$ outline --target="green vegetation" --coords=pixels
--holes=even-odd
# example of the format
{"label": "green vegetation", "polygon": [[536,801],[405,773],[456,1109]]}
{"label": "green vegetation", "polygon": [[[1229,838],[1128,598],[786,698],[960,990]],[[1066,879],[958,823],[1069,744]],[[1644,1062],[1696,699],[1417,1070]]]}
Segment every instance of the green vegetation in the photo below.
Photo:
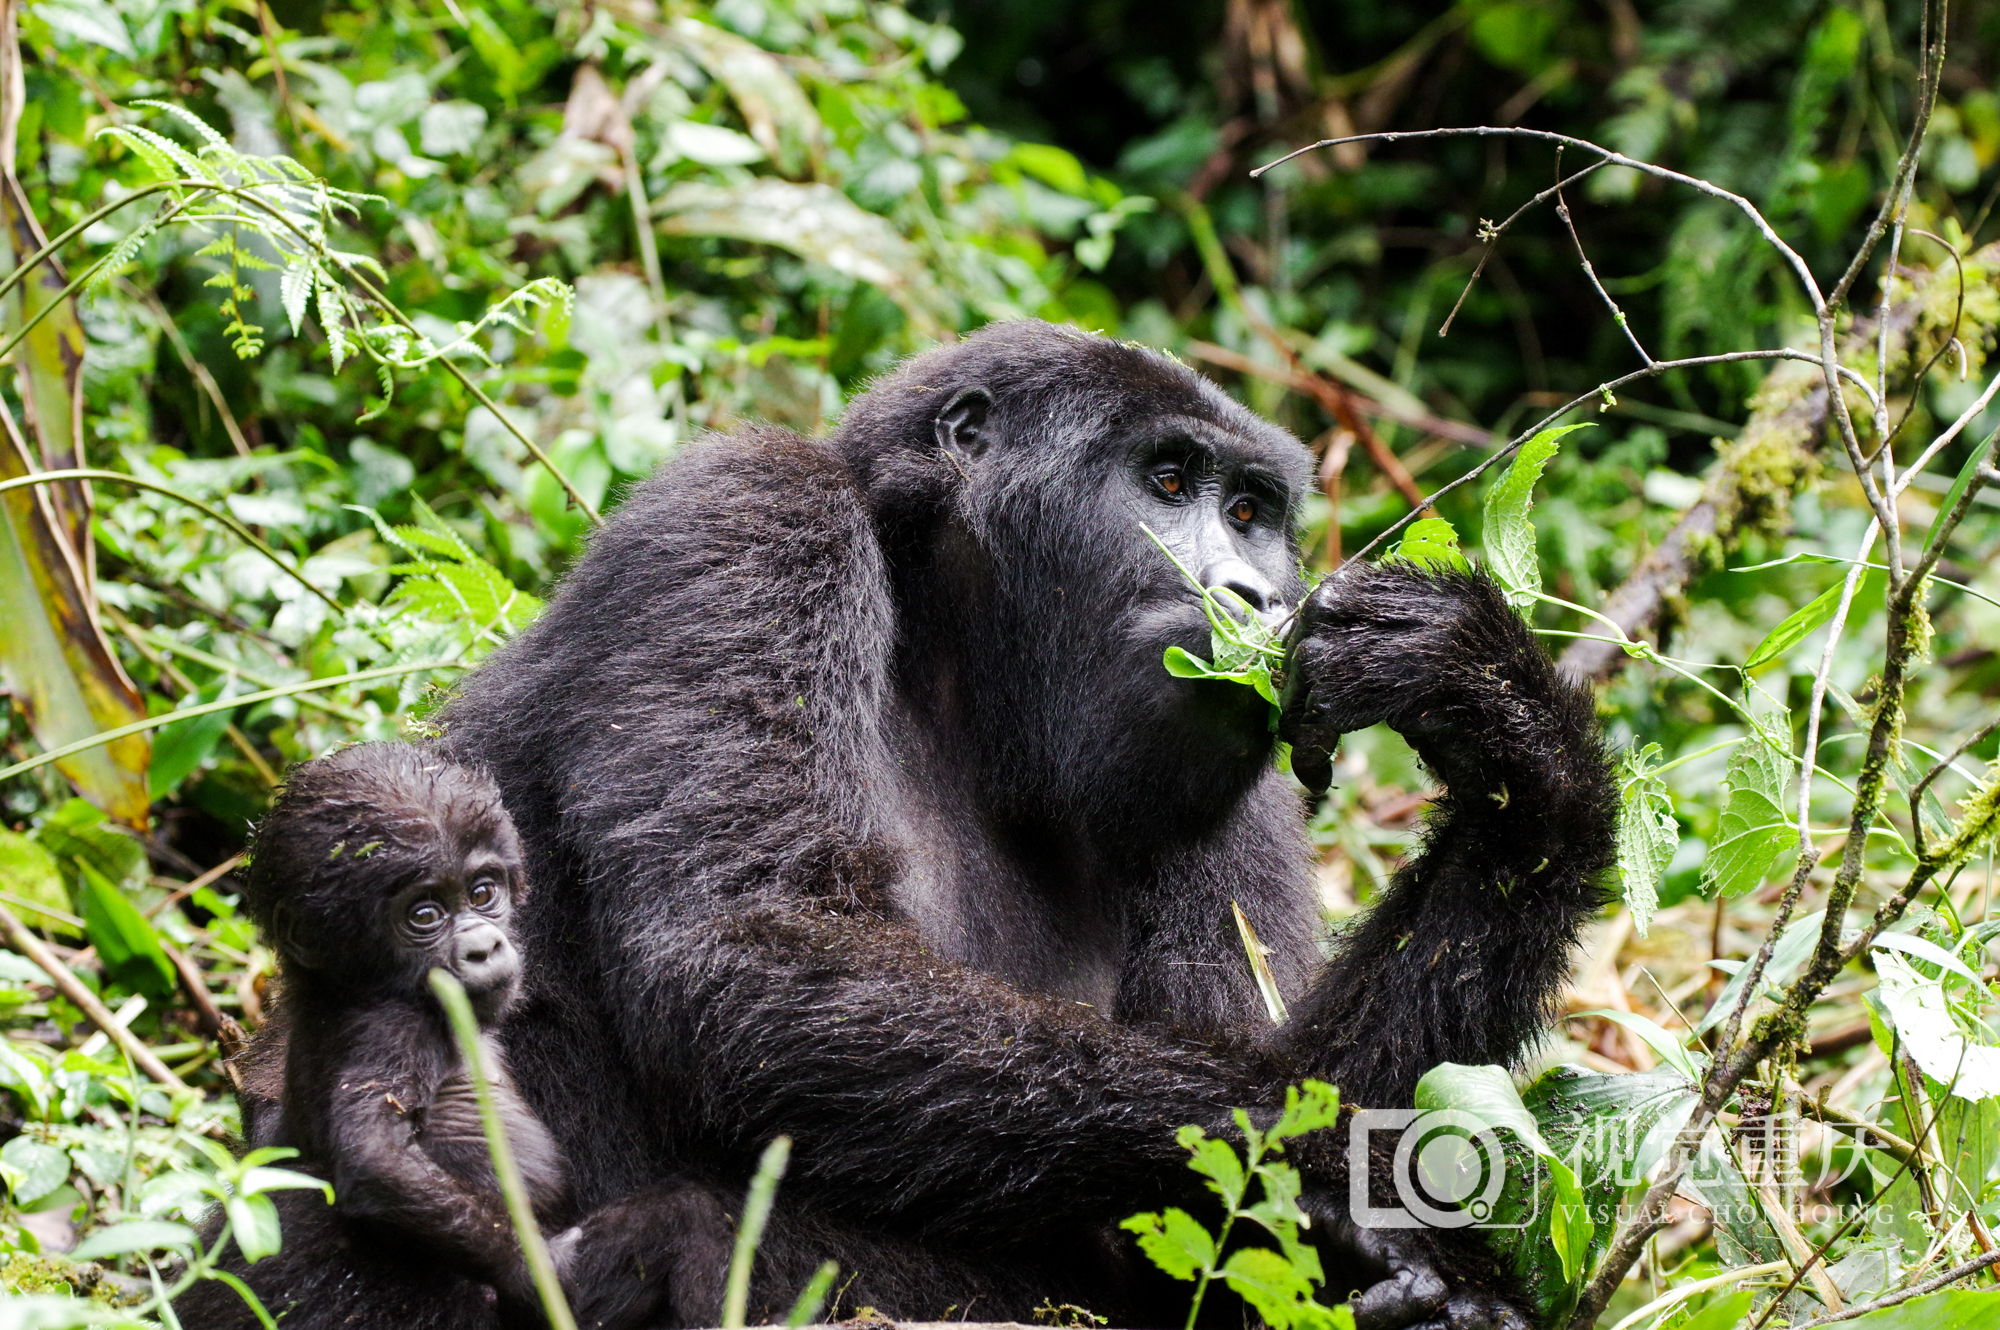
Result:
{"label": "green vegetation", "polygon": [[[266,1252],[280,1241],[268,1191],[311,1184],[267,1154],[236,1158],[228,1055],[262,1016],[273,958],[236,910],[231,871],[284,766],[353,739],[423,734],[458,676],[527,622],[602,512],[697,433],[756,417],[811,432],[899,356],[993,319],[1038,315],[1173,350],[1309,441],[1321,463],[1301,546],[1315,573],[1365,551],[1435,569],[1480,565],[1598,695],[1623,760],[1618,901],[1587,939],[1557,1040],[1521,1075],[1445,1066],[1425,1080],[1422,1107],[1473,1113],[1511,1161],[1491,1242],[1553,1323],[1635,1330],[1789,1325],[1890,1298],[1857,1327],[1991,1325],[2000,1206],[2000,1022],[1995,1003],[1994,829],[2000,824],[2000,419],[1993,353],[2000,326],[2000,6],[1785,0],[1756,4],[1494,0],[1334,7],[1240,0],[965,7],[844,0],[388,0],[3,0],[0,47],[0,674],[7,688],[0,779],[1,1324],[152,1323],[162,1293],[208,1273],[223,1241]],[[1131,1223],[1148,1253],[1204,1294],[1220,1278],[1276,1327],[1341,1323],[1301,1233],[1288,1144],[1333,1120],[1331,1093],[1308,1085],[1260,1136],[1181,1139],[1223,1206],[1219,1233],[1174,1210]],[[1394,735],[1351,735],[1314,824],[1330,918],[1364,904],[1412,843],[1429,781]],[[1211,601],[1212,651],[1166,667],[1271,690],[1279,653],[1265,627]],[[1334,144],[1252,177],[1249,170],[1319,138],[1485,125],[1490,133]],[[204,1252],[189,1226],[216,1200],[229,1228]]]}

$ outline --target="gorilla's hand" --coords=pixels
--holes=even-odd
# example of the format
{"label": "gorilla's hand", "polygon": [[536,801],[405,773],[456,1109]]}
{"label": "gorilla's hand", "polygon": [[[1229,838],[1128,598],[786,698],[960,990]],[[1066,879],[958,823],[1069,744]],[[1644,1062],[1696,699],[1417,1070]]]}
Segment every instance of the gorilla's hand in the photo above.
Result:
{"label": "gorilla's hand", "polygon": [[1498,1296],[1463,1287],[1453,1290],[1437,1269],[1436,1251],[1430,1245],[1355,1225],[1346,1215],[1313,1206],[1321,1247],[1330,1260],[1329,1299],[1350,1291],[1333,1285],[1346,1273],[1359,1288],[1351,1302],[1356,1330],[1530,1330],[1530,1323],[1520,1310]]}
{"label": "gorilla's hand", "polygon": [[[1280,737],[1293,746],[1293,770],[1308,788],[1322,793],[1331,780],[1331,756],[1343,734],[1385,721],[1401,733],[1449,785],[1477,749],[1495,712],[1516,708],[1545,671],[1527,662],[1547,659],[1491,579],[1477,574],[1421,572],[1407,565],[1349,565],[1327,577],[1301,607],[1291,639],[1281,704]],[[1512,700],[1505,694],[1528,683]]]}

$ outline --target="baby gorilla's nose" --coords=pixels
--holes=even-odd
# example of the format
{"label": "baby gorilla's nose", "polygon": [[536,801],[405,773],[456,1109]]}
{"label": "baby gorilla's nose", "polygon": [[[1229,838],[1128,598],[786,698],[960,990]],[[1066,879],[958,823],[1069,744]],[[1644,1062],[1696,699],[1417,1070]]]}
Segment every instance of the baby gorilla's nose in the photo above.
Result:
{"label": "baby gorilla's nose", "polygon": [[495,924],[482,921],[461,927],[454,938],[454,968],[460,981],[468,990],[478,991],[506,981],[512,977],[516,967],[513,950],[504,931]]}
{"label": "baby gorilla's nose", "polygon": [[[1260,617],[1268,621],[1283,608],[1278,602],[1277,590],[1262,573],[1243,560],[1230,558],[1216,561],[1202,571],[1203,585],[1212,592],[1228,592],[1237,597]],[[1218,596],[1219,600],[1228,608],[1235,608],[1227,596]]]}

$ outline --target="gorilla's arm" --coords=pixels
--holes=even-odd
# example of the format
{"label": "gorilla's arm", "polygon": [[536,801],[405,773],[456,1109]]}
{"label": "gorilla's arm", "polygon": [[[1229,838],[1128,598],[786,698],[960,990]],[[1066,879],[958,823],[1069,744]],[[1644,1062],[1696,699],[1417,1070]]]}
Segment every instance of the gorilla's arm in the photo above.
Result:
{"label": "gorilla's arm", "polygon": [[464,1274],[493,1286],[505,1299],[532,1300],[533,1293],[515,1233],[499,1191],[472,1188],[434,1162],[417,1141],[416,1129],[441,1080],[442,1065],[435,1056],[425,1056],[427,1040],[411,1038],[411,1030],[429,1025],[425,1014],[399,1004],[383,1004],[358,1015],[344,1031],[327,1094],[327,1138],[331,1147],[336,1206],[344,1215],[384,1227],[442,1254]]}
{"label": "gorilla's arm", "polygon": [[1408,1105],[1418,1077],[1441,1061],[1509,1064],[1548,1027],[1579,927],[1602,904],[1596,878],[1611,860],[1616,792],[1587,690],[1567,684],[1493,581],[1477,574],[1426,575],[1403,566],[1346,569],[1328,578],[1301,611],[1284,699],[1283,734],[1301,750],[1296,767],[1309,784],[1326,784],[1327,758],[1341,734],[1383,721],[1403,735],[1445,787],[1417,854],[1349,934],[1292,1019],[1287,1042],[1303,1067],[1340,1085],[1347,1102],[1388,1107]]}

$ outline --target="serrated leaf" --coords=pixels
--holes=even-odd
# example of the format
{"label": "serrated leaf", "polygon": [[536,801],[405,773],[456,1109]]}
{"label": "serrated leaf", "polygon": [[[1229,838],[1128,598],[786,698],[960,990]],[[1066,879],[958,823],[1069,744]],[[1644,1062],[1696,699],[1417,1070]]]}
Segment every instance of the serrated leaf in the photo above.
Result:
{"label": "serrated leaf", "polygon": [[1442,518],[1426,518],[1413,523],[1396,546],[1384,557],[1383,562],[1398,561],[1406,562],[1428,571],[1469,571],[1470,565],[1460,548],[1458,533],[1450,522]]}
{"label": "serrated leaf", "polygon": [[1193,1281],[1199,1272],[1213,1267],[1216,1252],[1213,1240],[1197,1221],[1179,1208],[1170,1208],[1162,1214],[1139,1214],[1122,1221],[1121,1227],[1136,1234],[1141,1249],[1154,1264],[1175,1279]]}
{"label": "serrated leaf", "polygon": [[[1797,851],[1797,832],[1783,804],[1792,766],[1788,753],[1780,753],[1754,733],[1736,746],[1724,773],[1724,808],[1703,868],[1703,889],[1730,897],[1739,896],[1762,884],[1781,858]],[[1790,744],[1790,717],[1783,705],[1754,687],[1746,690],[1745,707],[1758,730]]]}
{"label": "serrated leaf", "polygon": [[1224,1199],[1225,1203],[1233,1209],[1240,1203],[1247,1181],[1241,1162],[1232,1146],[1226,1141],[1204,1135],[1189,1145],[1191,1156],[1189,1168],[1207,1179],[1206,1186]]}
{"label": "serrated leaf", "polygon": [[1595,423],[1582,422],[1543,430],[1523,444],[1504,476],[1485,496],[1482,540],[1488,569],[1506,590],[1510,604],[1523,613],[1531,608],[1542,584],[1534,528],[1528,517],[1533,501],[1533,490],[1548,459],[1558,451],[1562,436]]}
{"label": "serrated leaf", "polygon": [[1639,936],[1645,937],[1658,906],[1658,884],[1679,846],[1679,825],[1673,813],[1671,795],[1664,781],[1650,772],[1664,754],[1658,744],[1647,744],[1644,748],[1628,753],[1621,765],[1621,807],[1616,833],[1616,855],[1626,901]]}

